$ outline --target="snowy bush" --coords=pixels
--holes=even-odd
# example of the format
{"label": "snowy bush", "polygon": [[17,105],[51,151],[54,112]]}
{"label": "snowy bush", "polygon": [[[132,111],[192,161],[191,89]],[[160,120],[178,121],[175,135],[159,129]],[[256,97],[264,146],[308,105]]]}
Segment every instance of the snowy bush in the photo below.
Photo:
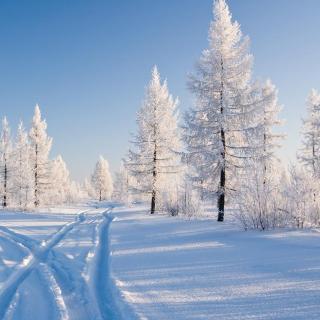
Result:
{"label": "snowy bush", "polygon": [[240,189],[237,193],[236,204],[237,209],[235,215],[236,219],[241,223],[245,230],[254,229],[266,230],[272,228],[283,226],[283,215],[280,206],[281,200],[279,196],[280,190],[278,183],[276,179],[264,181],[263,178],[263,170],[256,167],[252,167],[250,172],[246,174]]}
{"label": "snowy bush", "polygon": [[319,226],[320,218],[320,214],[319,207],[320,209],[319,196],[319,185],[317,181],[313,179],[312,175],[304,169],[296,166],[292,166],[289,171],[289,180],[283,192],[284,204],[285,211],[290,215],[290,223],[293,227],[302,228],[309,226]]}

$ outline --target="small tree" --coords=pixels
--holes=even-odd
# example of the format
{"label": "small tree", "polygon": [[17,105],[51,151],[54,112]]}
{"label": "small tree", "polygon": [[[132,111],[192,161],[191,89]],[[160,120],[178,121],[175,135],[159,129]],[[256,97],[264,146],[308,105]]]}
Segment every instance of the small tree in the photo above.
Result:
{"label": "small tree", "polygon": [[41,114],[40,109],[38,105],[36,105],[32,123],[32,127],[29,134],[30,142],[30,163],[32,168],[33,178],[33,186],[34,206],[38,207],[41,203],[48,195],[48,190],[50,182],[50,169],[49,154],[51,149],[52,143],[52,138],[49,138],[46,131],[47,127],[46,121],[41,119]]}
{"label": "small tree", "polygon": [[114,188],[114,199],[127,205],[130,203],[130,177],[128,171],[125,166],[122,163],[119,170],[115,175]]}
{"label": "small tree", "polygon": [[101,156],[96,164],[94,172],[92,176],[92,185],[95,191],[96,195],[96,196],[99,200],[100,201],[105,200],[109,200],[111,197],[113,190],[113,184],[111,175],[109,171],[109,166],[108,161]]}
{"label": "small tree", "polygon": [[50,180],[51,186],[51,202],[57,204],[64,203],[70,198],[71,192],[71,186],[70,175],[66,164],[60,154],[57,158],[52,161],[51,172],[51,182]]}

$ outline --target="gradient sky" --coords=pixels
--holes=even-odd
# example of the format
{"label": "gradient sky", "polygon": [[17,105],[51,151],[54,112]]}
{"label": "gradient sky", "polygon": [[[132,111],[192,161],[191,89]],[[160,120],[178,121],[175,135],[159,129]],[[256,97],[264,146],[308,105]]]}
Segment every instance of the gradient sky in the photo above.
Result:
{"label": "gradient sky", "polygon": [[[76,0],[34,1],[0,0],[0,116],[7,116],[14,131],[20,118],[29,127],[35,103],[39,103],[48,124],[48,132],[54,139],[52,156],[61,153],[68,165],[73,177],[79,180],[89,175],[99,155],[104,155],[110,162],[112,170],[116,170],[129,145],[130,133],[135,131],[135,114],[141,103],[152,66],[157,63],[162,76],[168,79],[171,94],[180,98],[182,111],[192,106],[192,98],[186,88],[186,80],[201,52],[207,45],[207,33],[212,14],[212,0]],[[260,79],[271,78],[278,88],[280,102],[285,106],[281,116],[287,120],[284,129],[288,136],[281,155],[288,160],[294,160],[299,143],[299,134],[306,96],[312,88],[320,88],[320,18],[320,0],[228,0],[234,18],[241,24],[243,33],[251,37],[251,51],[255,57],[254,76]]]}

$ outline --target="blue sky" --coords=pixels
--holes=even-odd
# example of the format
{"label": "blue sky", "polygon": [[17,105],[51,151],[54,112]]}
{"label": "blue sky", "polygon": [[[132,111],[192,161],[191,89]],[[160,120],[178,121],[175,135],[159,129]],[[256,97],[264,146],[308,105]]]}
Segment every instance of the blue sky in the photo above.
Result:
{"label": "blue sky", "polygon": [[[129,145],[130,133],[135,131],[135,115],[141,104],[152,66],[157,63],[162,76],[167,78],[171,93],[180,98],[182,111],[192,105],[192,98],[186,89],[186,80],[201,52],[207,45],[208,26],[212,17],[212,0],[163,0],[159,1],[143,0],[80,0],[30,1],[1,0],[0,7],[0,116],[7,116],[14,130],[20,118],[29,126],[35,104],[39,103],[48,124],[48,132],[54,139],[52,155],[62,154],[74,178],[81,179],[90,173],[99,155],[103,155],[109,159],[112,170],[116,170]],[[320,20],[318,16],[320,5],[319,0],[307,0],[303,3],[299,0],[228,0],[234,18],[241,23],[243,33],[251,37],[251,51],[255,57],[254,76],[260,79],[270,77],[279,89],[279,98],[284,107],[282,115],[286,120],[284,131],[288,134],[282,153],[284,158],[293,160],[299,143],[299,134],[306,96],[313,87],[320,89],[320,65],[319,61],[320,43]]]}

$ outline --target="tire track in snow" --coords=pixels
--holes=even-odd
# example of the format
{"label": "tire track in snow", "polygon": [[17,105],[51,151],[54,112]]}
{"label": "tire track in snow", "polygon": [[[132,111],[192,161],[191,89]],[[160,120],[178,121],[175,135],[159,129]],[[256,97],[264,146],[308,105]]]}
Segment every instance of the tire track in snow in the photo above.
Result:
{"label": "tire track in snow", "polygon": [[[56,280],[60,287],[63,296],[67,298],[65,300],[68,311],[74,311],[70,313],[70,317],[79,320],[95,319],[96,320],[100,319],[100,313],[91,293],[86,280],[83,274],[77,273],[71,268],[73,261],[63,253],[52,250],[51,253],[51,257],[48,259],[47,264],[51,269]],[[90,217],[83,226],[87,225],[89,226],[98,223],[101,219],[101,215]]]}
{"label": "tire track in snow", "polygon": [[86,278],[90,283],[90,287],[96,299],[96,302],[100,311],[101,319],[105,320],[110,319],[115,320],[120,319],[120,315],[117,309],[117,305],[114,299],[114,293],[110,270],[110,260],[109,237],[109,228],[114,218],[109,214],[112,212],[112,208],[103,213],[104,220],[97,226],[96,233],[95,246],[93,251],[89,253],[90,266],[87,272]]}
{"label": "tire track in snow", "polygon": [[51,271],[49,267],[44,263],[40,263],[38,267],[40,275],[45,281],[45,283],[49,284],[49,289],[52,295],[52,297],[55,302],[60,318],[58,319],[63,320],[68,320],[69,318],[68,312],[62,293],[61,289]]}
{"label": "tire track in snow", "polygon": [[33,246],[30,246],[30,241],[25,241],[26,237],[20,236],[12,231],[12,232],[8,229],[6,230],[8,235],[10,233],[17,241],[17,243],[28,248],[31,252],[29,256],[24,259],[15,269],[15,271],[11,274],[6,282],[2,286],[0,290],[0,319],[4,319],[3,318],[16,292],[19,287],[23,282],[30,274],[41,262],[45,262],[52,248],[58,244],[75,226],[85,221],[86,219],[85,212],[81,212],[77,217],[75,221],[68,223],[64,225],[55,233],[47,240],[42,242],[39,249],[32,250]]}
{"label": "tire track in snow", "polygon": [[37,245],[39,245],[39,242],[21,234],[15,232],[6,227],[2,226],[0,226],[0,235],[1,235],[5,238],[12,241],[12,240],[17,244],[24,247],[26,250],[27,248],[29,252],[32,252]]}

